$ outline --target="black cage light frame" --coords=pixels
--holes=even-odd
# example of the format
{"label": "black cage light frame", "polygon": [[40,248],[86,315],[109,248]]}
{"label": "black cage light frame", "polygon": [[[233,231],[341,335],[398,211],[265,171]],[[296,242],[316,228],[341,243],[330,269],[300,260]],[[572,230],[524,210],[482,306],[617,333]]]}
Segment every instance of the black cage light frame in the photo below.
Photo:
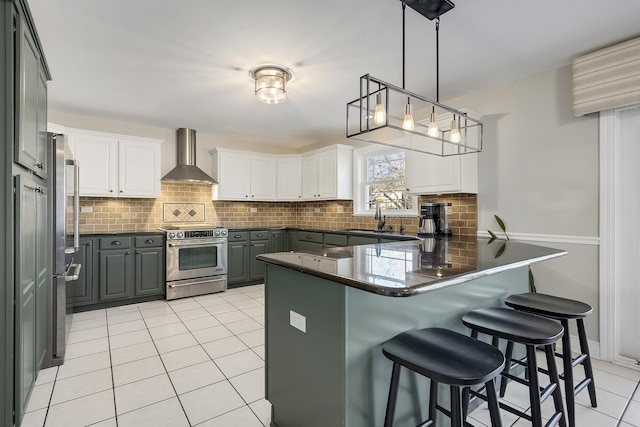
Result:
{"label": "black cage light frame", "polygon": [[[453,3],[447,0],[401,0],[403,9],[403,88],[366,74],[360,78],[360,97],[347,104],[346,118],[347,122],[346,136],[349,138],[444,157],[449,156],[482,152],[483,126],[477,114],[468,111],[455,109],[439,102],[439,40],[438,36],[440,15],[454,7]],[[437,97],[436,101],[404,89],[405,5],[431,20],[436,19],[436,51]],[[414,116],[415,128],[411,129],[403,128],[403,114],[405,105],[411,105],[415,112]],[[377,102],[382,102],[386,115],[383,123],[374,123],[374,118]],[[439,130],[436,136],[427,134],[431,120],[430,114],[435,111]],[[460,137],[458,142],[452,142],[452,131],[454,127],[458,128]]]}

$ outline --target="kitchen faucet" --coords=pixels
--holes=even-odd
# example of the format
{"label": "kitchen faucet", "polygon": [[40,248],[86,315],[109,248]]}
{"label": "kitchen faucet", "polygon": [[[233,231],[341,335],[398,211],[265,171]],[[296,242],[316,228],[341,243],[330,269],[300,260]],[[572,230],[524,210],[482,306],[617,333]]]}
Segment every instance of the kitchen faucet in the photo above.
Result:
{"label": "kitchen faucet", "polygon": [[[403,235],[405,230],[404,226],[403,225],[403,217],[401,216],[395,216],[391,218],[398,218],[400,219],[400,223],[399,234]],[[390,224],[390,230],[392,230],[392,226]]]}
{"label": "kitchen faucet", "polygon": [[376,211],[374,217],[374,219],[378,220],[377,229],[378,233],[379,232],[383,231],[383,229],[386,223],[386,216],[382,216],[381,209],[379,204],[376,204]]}

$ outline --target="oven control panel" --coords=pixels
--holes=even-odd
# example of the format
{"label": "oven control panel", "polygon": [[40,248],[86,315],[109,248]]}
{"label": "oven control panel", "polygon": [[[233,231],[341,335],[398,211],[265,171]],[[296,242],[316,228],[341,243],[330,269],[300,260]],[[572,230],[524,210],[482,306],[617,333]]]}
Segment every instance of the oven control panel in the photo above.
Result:
{"label": "oven control panel", "polygon": [[213,229],[208,229],[186,230],[177,230],[167,231],[167,239],[171,240],[176,239],[195,239],[215,237],[224,238],[228,237],[228,230],[223,228],[217,228]]}

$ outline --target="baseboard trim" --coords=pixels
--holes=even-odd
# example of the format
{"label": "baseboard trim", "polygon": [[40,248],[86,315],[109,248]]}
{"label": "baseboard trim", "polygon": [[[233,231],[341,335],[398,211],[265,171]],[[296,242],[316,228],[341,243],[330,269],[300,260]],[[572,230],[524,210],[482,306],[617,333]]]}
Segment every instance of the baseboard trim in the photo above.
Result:
{"label": "baseboard trim", "polygon": [[[600,238],[596,236],[582,236],[560,235],[539,234],[527,233],[511,233],[510,231],[509,236],[511,240],[535,242],[557,243],[572,244],[598,246],[600,243]],[[490,237],[489,233],[485,231],[478,231],[477,234],[480,237]],[[505,238],[504,233],[498,232],[494,233],[500,238]]]}

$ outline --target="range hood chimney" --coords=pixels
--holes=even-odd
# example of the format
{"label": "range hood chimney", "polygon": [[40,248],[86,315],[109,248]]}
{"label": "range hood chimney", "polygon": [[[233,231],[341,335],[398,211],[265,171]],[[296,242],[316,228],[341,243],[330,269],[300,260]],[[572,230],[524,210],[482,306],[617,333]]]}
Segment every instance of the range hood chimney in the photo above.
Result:
{"label": "range hood chimney", "polygon": [[198,183],[217,184],[215,180],[196,166],[196,129],[180,128],[177,131],[177,166],[163,177],[161,181],[178,182],[187,182]]}

